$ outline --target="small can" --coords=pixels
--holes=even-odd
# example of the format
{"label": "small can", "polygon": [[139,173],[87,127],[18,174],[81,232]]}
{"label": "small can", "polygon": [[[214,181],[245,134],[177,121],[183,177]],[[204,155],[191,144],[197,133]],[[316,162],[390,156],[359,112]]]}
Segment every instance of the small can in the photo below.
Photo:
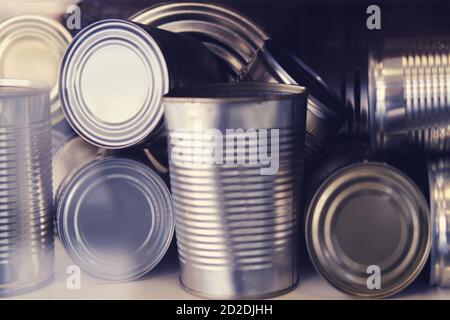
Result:
{"label": "small can", "polygon": [[416,184],[400,171],[386,164],[374,162],[365,162],[347,166],[335,172],[322,184],[310,203],[306,220],[306,242],[311,259],[318,272],[332,285],[345,293],[362,298],[377,298],[386,297],[399,292],[410,284],[423,268],[428,257],[431,244],[431,229],[429,209],[426,201]]}
{"label": "small can", "polygon": [[109,149],[118,149],[145,144],[163,132],[163,108],[161,102],[163,96],[169,89],[204,83],[215,82],[222,80],[220,68],[215,57],[208,49],[191,37],[166,31],[125,20],[111,19],[94,23],[79,32],[69,47],[63,59],[60,77],[60,95],[62,107],[68,121],[77,133],[92,144]]}
{"label": "small can", "polygon": [[174,230],[174,219],[170,192],[161,178],[149,167],[137,161],[125,158],[108,157],[93,161],[68,176],[60,187],[57,197],[57,227],[60,240],[71,259],[83,270],[96,277],[110,281],[130,281],[145,275],[158,264],[171,244]]}
{"label": "small can", "polygon": [[173,3],[161,3],[145,9],[129,18],[136,22],[160,28],[172,32],[189,34],[199,40],[212,52],[219,58],[223,65],[230,80],[234,80],[236,77],[245,67],[259,48],[261,48],[265,40],[269,38],[268,34],[252,20],[238,12],[219,4],[211,3],[179,2]]}
{"label": "small can", "polygon": [[345,111],[339,99],[332,89],[324,82],[322,78],[318,75],[301,60],[286,49],[278,45],[272,40],[266,40],[263,47],[255,54],[253,58],[239,76],[239,81],[247,81],[272,82],[305,86],[309,91],[305,143],[305,157],[306,165],[309,165],[317,155],[317,151],[330,139],[336,136],[340,129],[345,118]]}
{"label": "small can", "polygon": [[450,231],[450,227],[448,223],[449,219],[449,211],[448,211],[450,200],[449,188],[450,178],[450,161],[447,157],[434,160],[430,160],[428,166],[430,197],[430,204],[432,227],[432,241],[430,271],[430,285],[447,288],[450,287],[450,273],[449,269],[450,261],[450,256],[449,252],[450,244],[448,237]]}
{"label": "small can", "polygon": [[72,39],[72,37],[66,28],[57,21],[51,18],[35,15],[18,15],[6,19],[0,22],[0,78],[17,78],[34,80],[44,82],[51,87],[50,98],[52,124],[56,124],[64,118],[60,105],[58,93],[58,79],[59,69],[64,53]]}

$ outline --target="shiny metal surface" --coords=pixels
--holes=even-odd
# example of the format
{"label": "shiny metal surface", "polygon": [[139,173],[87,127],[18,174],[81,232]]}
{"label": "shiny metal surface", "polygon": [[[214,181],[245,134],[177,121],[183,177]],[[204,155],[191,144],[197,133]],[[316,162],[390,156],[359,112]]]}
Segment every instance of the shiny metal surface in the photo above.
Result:
{"label": "shiny metal surface", "polygon": [[52,281],[54,270],[54,247],[52,205],[53,207],[52,190],[50,104],[49,100],[50,88],[41,83],[25,80],[0,79],[0,241],[0,296],[6,296],[15,295],[35,290]]}
{"label": "shiny metal surface", "polygon": [[450,45],[448,40],[430,39],[425,40],[415,39],[389,39],[372,47],[369,59],[368,80],[367,90],[369,100],[368,109],[361,109],[362,119],[366,119],[368,128],[373,146],[378,150],[385,151],[408,145],[430,152],[445,152],[450,150],[450,105],[448,99],[448,92],[450,85],[449,60]]}
{"label": "shiny metal surface", "polygon": [[[298,283],[298,226],[299,198],[302,192],[303,164],[303,154],[307,94],[303,87],[266,83],[227,83],[185,89],[171,93],[163,99],[165,107],[165,116],[169,137],[169,169],[176,221],[176,232],[181,272],[180,280],[184,288],[197,295],[219,298],[259,298],[273,296],[292,289]],[[272,150],[279,160],[279,171],[271,175],[260,175],[261,164],[200,163],[175,161],[172,152],[195,157],[201,155],[203,142],[198,135],[200,123],[203,130],[216,129],[225,134],[223,139],[239,139],[239,133],[226,133],[227,129],[248,129],[279,128],[279,152]],[[251,156],[255,151],[257,140],[250,139],[244,144]],[[236,146],[225,143],[226,152],[236,153]],[[183,143],[173,143],[179,140]]]}
{"label": "shiny metal surface", "polygon": [[212,3],[178,2],[172,3],[159,4],[144,10],[131,17],[133,21],[153,26],[170,31],[178,33],[186,33],[198,39],[220,58],[228,68],[229,79],[234,79],[250,60],[255,53],[269,37],[265,31],[264,31],[252,21],[237,12],[223,6]]}
{"label": "shiny metal surface", "polygon": [[66,179],[57,196],[57,220],[58,234],[65,249],[72,260],[84,270],[94,276],[111,281],[130,281],[146,274],[162,259],[172,240],[174,228],[174,221],[171,197],[166,185],[153,170],[141,163],[130,159],[109,157],[91,162]]}
{"label": "shiny metal surface", "polygon": [[[375,298],[386,297],[399,292],[411,283],[421,270],[427,259],[431,244],[430,216],[427,203],[417,186],[406,175],[390,166],[374,162],[368,162],[351,165],[338,170],[322,184],[310,204],[306,221],[306,240],[309,253],[315,267],[328,282],[340,290],[351,295],[366,298]],[[379,266],[380,287],[371,289],[367,285],[369,278],[374,272],[368,272],[368,266]]]}
{"label": "shiny metal surface", "polygon": [[0,22],[0,78],[18,78],[36,80],[47,83],[51,88],[50,99],[52,118],[52,123],[56,123],[63,119],[63,114],[60,108],[60,104],[58,94],[58,76],[60,64],[65,51],[72,38],[69,32],[57,21],[50,18],[34,15],[18,15],[4,20]]}
{"label": "shiny metal surface", "polygon": [[430,161],[428,167],[430,195],[430,204],[432,227],[431,269],[430,278],[430,285],[447,288],[450,287],[450,273],[449,266],[450,262],[449,247],[449,237],[450,231],[448,206],[450,199],[449,184],[450,180],[450,162],[448,158],[443,158]]}
{"label": "shiny metal surface", "polygon": [[305,86],[309,92],[306,128],[307,132],[305,139],[305,161],[309,164],[317,154],[316,154],[326,140],[336,135],[341,127],[343,123],[345,112],[338,98],[327,84],[312,70],[307,66],[298,58],[283,48],[279,46],[271,40],[266,40],[264,45],[255,55],[249,64],[244,68],[239,76],[239,81],[252,81],[269,82],[300,85]]}
{"label": "shiny metal surface", "polygon": [[104,148],[117,149],[144,143],[154,136],[158,135],[162,129],[163,108],[161,104],[162,97],[169,89],[210,82],[216,82],[222,78],[215,58],[205,47],[188,37],[123,20],[111,19],[92,24],[80,32],[69,47],[63,59],[60,81],[60,92],[62,107],[68,121],[77,133],[91,143]]}

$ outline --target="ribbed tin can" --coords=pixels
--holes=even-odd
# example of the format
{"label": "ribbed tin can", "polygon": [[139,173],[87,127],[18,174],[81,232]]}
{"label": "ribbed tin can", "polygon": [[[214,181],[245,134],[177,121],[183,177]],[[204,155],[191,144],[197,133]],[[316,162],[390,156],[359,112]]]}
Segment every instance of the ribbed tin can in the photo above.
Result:
{"label": "ribbed tin can", "polygon": [[145,275],[160,262],[172,241],[174,229],[174,220],[171,195],[163,180],[151,168],[140,162],[127,158],[107,157],[95,160],[79,168],[66,178],[59,189],[56,198],[58,236],[71,259],[83,270],[96,277],[109,281],[130,281]]}
{"label": "ribbed tin can", "polygon": [[40,81],[47,83],[51,88],[50,99],[52,123],[56,124],[64,118],[60,105],[58,93],[58,77],[60,64],[63,57],[64,53],[72,39],[72,37],[67,29],[57,21],[47,17],[35,15],[19,15],[5,19],[0,22],[0,78],[15,78],[28,79]]}
{"label": "ribbed tin can", "polygon": [[406,288],[418,275],[426,263],[431,245],[431,228],[428,204],[417,185],[402,172],[384,163],[372,162],[364,162],[346,166],[333,173],[328,179],[324,181],[310,203],[306,220],[306,242],[311,259],[318,272],[332,285],[345,293],[362,298],[378,298],[390,296]]}
{"label": "ribbed tin can", "polygon": [[229,78],[234,80],[248,63],[257,51],[269,37],[267,33],[253,21],[241,13],[222,5],[216,3],[184,2],[176,2],[172,3],[161,3],[145,9],[129,18],[136,22],[160,28],[172,32],[189,34],[199,40],[221,60],[222,64],[225,68]]}
{"label": "ribbed tin can", "polygon": [[450,87],[450,64],[449,60],[450,44],[449,39],[388,39],[375,44],[370,49],[367,87],[368,105],[368,110],[362,108],[360,112],[365,115],[360,117],[368,122],[362,126],[367,127],[374,147],[379,150],[384,151],[390,150],[406,145],[419,148],[428,152],[443,152],[450,151],[450,104],[448,99]]}
{"label": "ribbed tin can", "polygon": [[193,85],[220,81],[222,77],[221,70],[215,57],[208,49],[191,37],[124,20],[112,19],[92,24],[84,29],[76,36],[66,52],[62,64],[60,76],[60,95],[62,107],[68,121],[78,134],[91,143],[104,148],[117,149],[145,144],[151,139],[157,137],[163,130],[163,108],[161,102],[163,96],[169,89]]}
{"label": "ribbed tin can", "polygon": [[[164,97],[165,115],[169,138],[169,169],[176,221],[176,232],[181,272],[181,284],[189,291],[197,295],[219,298],[259,298],[277,295],[293,288],[298,281],[298,221],[297,217],[302,190],[303,158],[307,94],[304,88],[296,86],[264,83],[228,83],[204,86],[175,91]],[[261,168],[269,166],[269,162],[263,163],[262,157],[269,150],[279,169],[264,173]],[[203,153],[211,152],[216,154],[221,153],[230,157],[225,160],[202,158]],[[216,142],[210,151],[211,139]],[[279,138],[272,140],[276,132]],[[251,157],[259,161],[250,162]],[[268,139],[264,141],[264,131]]]}
{"label": "ribbed tin can", "polygon": [[52,209],[53,205],[52,185],[51,146],[50,88],[42,84],[26,80],[0,79],[0,246],[0,296],[6,296],[19,294],[40,288],[52,280],[54,272],[54,245]]}
{"label": "ribbed tin can", "polygon": [[432,241],[430,271],[430,285],[442,287],[450,287],[450,272],[449,268],[450,262],[450,256],[449,252],[450,245],[449,236],[450,232],[448,207],[450,202],[449,186],[450,180],[450,160],[448,158],[443,158],[430,160],[428,165],[430,200],[430,204],[432,227]]}
{"label": "ribbed tin can", "polygon": [[336,95],[330,87],[316,73],[297,57],[284,48],[278,45],[273,40],[266,40],[263,47],[258,50],[250,62],[241,72],[239,76],[239,81],[250,81],[269,82],[289,84],[305,86],[309,93],[306,125],[305,148],[305,161],[308,166],[326,141],[336,136],[343,123],[345,116],[345,111]]}

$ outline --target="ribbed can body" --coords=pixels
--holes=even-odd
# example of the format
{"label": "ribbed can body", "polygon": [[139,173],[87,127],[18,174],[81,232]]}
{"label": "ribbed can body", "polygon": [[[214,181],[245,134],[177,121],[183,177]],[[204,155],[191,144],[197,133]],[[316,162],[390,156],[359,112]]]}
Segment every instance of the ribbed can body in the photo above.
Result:
{"label": "ribbed can body", "polygon": [[450,91],[450,39],[389,39],[372,49],[369,61],[369,84],[368,88],[369,104],[369,125],[372,142],[377,149],[386,150],[394,148],[406,143],[413,147],[417,147],[428,152],[445,152],[450,150],[450,103],[449,99]]}
{"label": "ribbed can body", "polygon": [[[304,95],[301,107],[297,102],[263,101],[228,102],[225,98],[222,102],[201,103],[165,100],[166,118],[169,133],[170,179],[176,219],[176,231],[181,271],[181,282],[186,289],[198,295],[220,298],[258,298],[276,295],[292,288],[298,281],[298,215],[301,199],[301,187],[303,172],[303,148],[304,144],[306,99]],[[198,163],[182,160],[200,158],[203,154],[204,141],[202,134],[194,130],[195,122],[201,120],[205,128],[232,129],[255,129],[256,134],[246,140],[245,146],[238,147],[233,142],[242,137],[235,131],[224,135],[219,139],[223,145],[224,155],[235,155],[235,163]],[[262,163],[239,162],[243,157],[260,159],[261,133],[271,127],[254,127],[266,115],[271,113],[268,109],[277,110],[277,116],[267,116],[264,121],[272,121],[278,133],[278,151],[274,151],[273,130],[268,135],[268,149],[279,158],[277,173],[261,174]],[[236,118],[228,117],[230,108],[237,114]],[[303,110],[297,114],[292,110],[297,108]],[[182,126],[185,131],[178,131]]]}
{"label": "ribbed can body", "polygon": [[0,80],[0,111],[2,115],[0,122],[0,278],[0,296],[19,294],[42,286],[53,278],[54,262],[53,224],[52,209],[53,204],[52,191],[52,171],[49,91],[44,88],[35,88],[31,82],[24,81]]}

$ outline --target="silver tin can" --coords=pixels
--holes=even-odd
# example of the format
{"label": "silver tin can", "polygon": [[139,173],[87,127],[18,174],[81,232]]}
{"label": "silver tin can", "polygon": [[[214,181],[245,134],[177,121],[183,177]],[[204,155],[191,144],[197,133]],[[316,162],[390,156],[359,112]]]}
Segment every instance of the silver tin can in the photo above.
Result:
{"label": "silver tin can", "polygon": [[189,37],[124,20],[112,19],[92,24],[81,31],[70,45],[63,59],[60,77],[60,96],[63,110],[69,123],[79,135],[91,143],[104,148],[117,149],[143,144],[163,131],[163,108],[161,102],[162,97],[169,89],[192,85],[219,81],[222,77],[218,64],[212,53],[200,43]]}
{"label": "silver tin can", "polygon": [[62,120],[64,116],[61,110],[58,93],[58,78],[59,68],[65,51],[72,39],[70,33],[57,21],[46,17],[35,15],[18,15],[4,20],[0,22],[0,78],[18,78],[35,80],[45,82],[51,87],[50,100],[52,119],[52,123],[54,124]]}
{"label": "silver tin can", "polygon": [[368,129],[372,144],[375,149],[382,151],[392,150],[407,145],[431,152],[443,152],[450,151],[450,103],[448,99],[448,88],[450,84],[450,64],[449,60],[450,44],[448,39],[388,39],[373,45],[370,51],[367,84],[368,103],[366,108],[361,108],[361,119],[367,121],[361,125]]}
{"label": "silver tin can", "polygon": [[172,240],[174,229],[174,218],[170,193],[162,179],[150,168],[140,162],[125,158],[109,157],[91,162],[67,177],[60,188],[57,197],[57,227],[60,240],[71,259],[83,270],[96,277],[110,281],[131,281],[147,274],[162,259]]}
{"label": "silver tin can", "polygon": [[446,158],[435,160],[431,160],[428,165],[430,200],[430,204],[432,227],[432,240],[430,274],[430,285],[442,287],[450,287],[450,276],[449,267],[450,263],[449,246],[450,242],[448,238],[450,228],[448,223],[449,219],[448,205],[450,200],[450,196],[448,187],[450,180],[450,160]]}
{"label": "silver tin can", "polygon": [[159,4],[146,9],[132,16],[130,19],[136,22],[156,27],[173,32],[189,34],[200,41],[222,60],[223,65],[227,67],[228,75],[230,79],[234,79],[248,63],[256,52],[269,37],[265,31],[261,29],[258,25],[240,13],[218,4],[210,3],[180,2],[170,3]]}
{"label": "silver tin can", "polygon": [[0,296],[6,296],[20,294],[41,288],[52,281],[54,273],[54,243],[52,210],[53,206],[52,187],[50,106],[49,98],[50,88],[41,83],[23,80],[0,79],[0,237]]}
{"label": "silver tin can", "polygon": [[250,62],[239,76],[239,81],[250,81],[269,82],[289,84],[305,86],[309,91],[306,128],[307,132],[305,139],[305,160],[308,166],[316,155],[318,151],[328,139],[336,136],[342,125],[345,115],[345,111],[338,98],[330,87],[311,69],[297,57],[271,40],[266,40],[263,47],[258,51]]}
{"label": "silver tin can", "polygon": [[[169,169],[176,221],[176,232],[181,272],[182,287],[197,295],[219,298],[260,298],[278,295],[293,288],[298,283],[298,226],[299,198],[302,191],[303,155],[307,94],[303,87],[266,83],[227,83],[185,89],[171,93],[163,99],[169,138]],[[278,162],[278,170],[265,174],[261,169],[267,165],[259,161],[243,161],[253,157],[261,159],[264,147],[270,150],[274,160]],[[211,138],[216,139],[215,152],[232,156],[221,163],[219,156],[215,161],[197,161],[210,146]],[[264,141],[261,134],[265,131],[270,142]],[[279,135],[279,141],[271,139],[276,131]],[[233,143],[244,138],[243,145]],[[255,135],[245,136],[252,131]]]}
{"label": "silver tin can", "polygon": [[431,244],[431,234],[429,210],[425,199],[415,183],[399,170],[385,164],[373,162],[367,162],[347,166],[335,172],[323,183],[315,195],[309,207],[306,222],[306,240],[309,253],[314,265],[320,274],[331,284],[345,293],[362,298],[377,298],[386,297],[399,292],[410,284],[420,272],[427,260]]}

